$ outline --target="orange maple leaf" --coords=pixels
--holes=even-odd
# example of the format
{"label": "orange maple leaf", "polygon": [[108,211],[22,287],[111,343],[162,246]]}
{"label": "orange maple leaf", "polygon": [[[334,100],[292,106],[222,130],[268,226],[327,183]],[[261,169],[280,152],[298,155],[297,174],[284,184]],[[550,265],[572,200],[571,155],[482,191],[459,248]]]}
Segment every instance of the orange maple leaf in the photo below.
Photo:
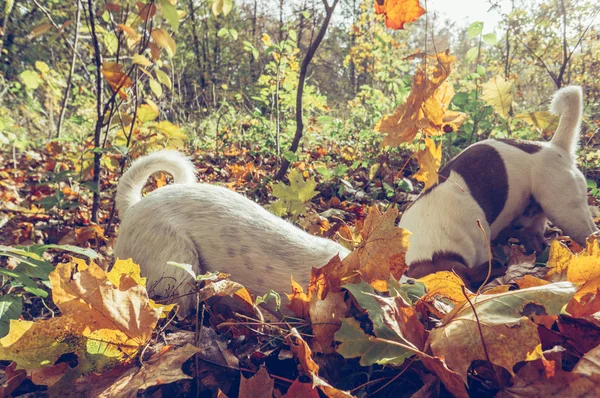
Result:
{"label": "orange maple leaf", "polygon": [[375,0],[375,8],[376,14],[385,14],[386,18],[385,23],[386,27],[397,30],[404,28],[404,24],[406,23],[415,21],[427,11],[421,7],[418,0]]}
{"label": "orange maple leaf", "polygon": [[434,64],[433,68],[420,69],[415,73],[411,90],[405,103],[398,105],[393,114],[385,116],[376,126],[374,130],[387,134],[383,142],[384,145],[396,146],[405,142],[411,142],[415,137],[418,131],[422,131],[427,135],[443,135],[445,125],[458,126],[462,124],[467,117],[462,113],[448,110],[448,106],[454,95],[454,91],[451,85],[445,82],[451,71],[451,66],[457,59],[445,51],[426,57],[426,65]]}
{"label": "orange maple leaf", "polygon": [[404,230],[396,226],[396,220],[399,214],[396,208],[392,207],[383,214],[374,206],[365,220],[363,230],[361,231],[362,241],[360,245],[341,262],[350,269],[358,269],[362,275],[362,279],[369,283],[376,289],[380,291],[387,291],[387,283],[391,274],[398,280],[406,270],[405,255],[408,248],[410,232]]}

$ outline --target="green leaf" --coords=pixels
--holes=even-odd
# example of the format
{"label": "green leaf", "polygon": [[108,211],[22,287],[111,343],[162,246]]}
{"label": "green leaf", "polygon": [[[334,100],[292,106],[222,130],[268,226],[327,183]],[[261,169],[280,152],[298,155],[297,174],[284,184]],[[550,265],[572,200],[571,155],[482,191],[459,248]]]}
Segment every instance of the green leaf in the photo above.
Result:
{"label": "green leaf", "polygon": [[483,34],[482,38],[485,43],[489,45],[495,45],[499,42],[495,33],[489,33],[484,35]]}
{"label": "green leaf", "polygon": [[219,37],[222,37],[228,34],[228,29],[226,28],[221,28],[217,33],[218,38]]}
{"label": "green leaf", "polygon": [[398,346],[384,342],[378,341],[372,341],[369,335],[365,334],[357,320],[350,318],[342,319],[340,330],[335,333],[335,340],[342,342],[336,351],[346,358],[360,357],[360,366],[369,366],[375,364],[388,364],[401,365],[406,359],[413,355],[413,352]]}
{"label": "green leaf", "polygon": [[45,245],[39,244],[41,245],[22,246],[18,246],[33,253],[39,254],[40,256],[44,253],[49,249],[53,249],[66,251],[82,255],[87,257],[90,259],[97,259],[101,256],[95,251],[91,249],[87,248],[82,248],[77,246],[71,245],[67,245],[49,244]]}
{"label": "green leaf", "polygon": [[237,30],[236,30],[232,28],[233,29],[229,29],[229,33],[233,40],[236,41],[238,38],[238,34]]}
{"label": "green leaf", "polygon": [[6,295],[0,296],[0,338],[1,338],[7,335],[9,330],[9,324],[11,319],[17,319],[20,317],[22,309],[22,299],[18,297],[8,294],[4,294]]}
{"label": "green leaf", "polygon": [[467,62],[471,62],[475,60],[477,57],[479,51],[478,47],[471,47],[467,52],[465,58]]}
{"label": "green leaf", "polygon": [[273,192],[273,196],[280,199],[271,205],[271,208],[277,213],[289,214],[293,216],[297,216],[305,212],[306,208],[306,203],[319,193],[315,189],[317,184],[313,177],[305,181],[301,171],[294,169],[289,174],[290,185],[280,182],[272,185]]}
{"label": "green leaf", "polygon": [[179,27],[179,16],[176,7],[168,0],[160,0],[160,7],[162,11],[163,16],[171,26],[176,33]]}
{"label": "green leaf", "polygon": [[172,84],[170,79],[168,75],[160,69],[155,69],[155,74],[159,82],[166,86],[169,90],[170,89],[172,88]]}
{"label": "green leaf", "polygon": [[15,0],[6,0],[4,10],[5,8],[5,20],[6,20],[11,12],[15,2]]}
{"label": "green leaf", "polygon": [[289,30],[288,35],[289,35],[289,39],[293,41],[296,41],[297,39],[297,35],[295,31],[296,30]]}
{"label": "green leaf", "polygon": [[113,55],[117,53],[119,43],[118,36],[113,32],[107,32],[102,36],[104,45],[109,55]]}
{"label": "green leaf", "polygon": [[36,69],[39,71],[43,74],[49,73],[50,69],[46,62],[41,61],[36,61],[35,64]]}
{"label": "green leaf", "polygon": [[486,69],[483,65],[477,65],[477,70],[476,68],[477,74],[478,74],[483,77],[484,75],[485,77]]}
{"label": "green leaf", "polygon": [[19,76],[20,80],[25,84],[27,90],[34,90],[38,88],[42,82],[42,80],[37,72],[29,70],[24,70]]}
{"label": "green leaf", "polygon": [[153,79],[150,79],[149,81],[149,85],[152,91],[158,99],[159,98],[162,96],[162,88],[160,84],[157,80]]}
{"label": "green leaf", "polygon": [[257,306],[263,303],[267,303],[274,300],[275,302],[275,308],[278,312],[281,306],[281,295],[273,290],[270,290],[269,292],[262,296],[257,296],[255,301],[255,305]]}
{"label": "green leaf", "polygon": [[482,33],[483,27],[483,22],[477,21],[471,24],[467,29],[467,34],[470,39],[472,39],[478,36]]}

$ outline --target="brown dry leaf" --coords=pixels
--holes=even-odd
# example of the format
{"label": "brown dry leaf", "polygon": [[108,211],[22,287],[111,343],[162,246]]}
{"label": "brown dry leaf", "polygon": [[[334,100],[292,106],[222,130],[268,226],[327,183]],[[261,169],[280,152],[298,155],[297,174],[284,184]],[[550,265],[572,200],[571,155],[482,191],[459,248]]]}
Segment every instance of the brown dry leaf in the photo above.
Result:
{"label": "brown dry leaf", "polygon": [[435,142],[430,138],[426,137],[425,142],[426,148],[415,153],[414,155],[419,165],[420,169],[413,176],[413,178],[425,184],[424,191],[437,184],[439,179],[438,172],[441,164],[442,148],[441,144],[436,146]]}
{"label": "brown dry leaf", "polygon": [[398,281],[404,273],[407,267],[405,263],[405,254],[408,248],[410,233],[396,226],[396,220],[398,216],[398,210],[393,206],[382,215],[376,207],[372,207],[369,214],[365,220],[361,235],[364,242],[343,260],[343,264],[348,266],[349,270],[358,269],[364,280],[368,282],[378,291],[387,291],[387,282],[392,274]]}
{"label": "brown dry leaf", "polygon": [[302,338],[296,329],[294,327],[285,338],[286,343],[299,361],[304,374],[311,377],[313,381],[313,387],[317,387],[328,397],[337,398],[339,397],[344,398],[353,397],[350,393],[345,391],[339,390],[332,386],[326,381],[318,376],[319,367],[311,357],[312,353],[307,343]]}
{"label": "brown dry leaf", "polygon": [[566,310],[572,317],[584,319],[600,327],[600,287],[595,293],[588,293],[577,298],[574,297],[567,305]]}
{"label": "brown dry leaf", "polygon": [[463,123],[466,119],[465,115],[447,109],[454,94],[450,85],[444,82],[451,70],[451,65],[455,62],[455,58],[446,51],[428,57],[428,65],[433,64],[431,71],[417,70],[414,76],[411,91],[405,103],[398,105],[393,114],[385,116],[375,127],[376,131],[387,134],[382,145],[397,146],[402,143],[412,142],[420,129],[428,135],[442,135],[444,125],[449,124],[456,127]]}
{"label": "brown dry leaf", "polygon": [[385,14],[386,17],[385,22],[386,27],[397,30],[404,29],[404,24],[416,21],[421,16],[426,12],[420,5],[418,0],[375,0],[374,6],[376,14]]}
{"label": "brown dry leaf", "polygon": [[512,386],[504,388],[496,397],[515,397],[587,397],[595,397],[600,396],[600,345],[584,355],[570,373],[559,368],[560,361],[554,361],[556,365],[552,372],[554,376],[548,377],[548,365],[540,359],[526,363],[517,373]]}
{"label": "brown dry leaf", "polygon": [[424,353],[416,354],[422,361],[424,366],[439,377],[440,381],[444,384],[448,391],[454,396],[458,398],[468,398],[469,396],[466,390],[464,382],[458,374],[449,368],[443,358],[434,357]]}
{"label": "brown dry leaf", "polygon": [[281,398],[319,398],[319,394],[317,389],[313,387],[312,383],[303,383],[296,379],[289,388],[286,394]]}
{"label": "brown dry leaf", "polygon": [[[473,360],[486,360],[486,351],[484,350],[477,322],[469,319],[456,319],[443,327],[434,329],[430,333],[429,342],[434,355],[445,358],[448,366],[459,374],[467,384],[467,372]],[[481,330],[489,358],[492,363],[504,367],[512,374],[514,365],[518,362],[526,360],[528,354],[535,350],[540,341],[537,331],[537,325],[525,317],[520,322],[510,325],[492,325],[480,324]]]}
{"label": "brown dry leaf", "polygon": [[290,349],[299,361],[303,371],[305,375],[318,374],[319,366],[315,363],[311,357],[312,353],[308,345],[302,338],[298,332],[294,327],[289,334],[285,338],[286,344],[290,345]]}
{"label": "brown dry leaf", "polygon": [[166,50],[167,54],[171,57],[175,54],[176,50],[176,46],[175,42],[167,31],[163,29],[158,28],[151,31],[151,36],[157,46]]}
{"label": "brown dry leaf", "polygon": [[531,275],[525,275],[525,276],[519,279],[515,280],[515,282],[519,287],[521,289],[545,285],[551,283],[549,282],[544,280],[533,276]]}
{"label": "brown dry leaf", "polygon": [[310,298],[308,294],[304,292],[302,286],[293,280],[293,276],[291,280],[292,286],[292,294],[286,294],[290,302],[288,305],[288,308],[293,311],[296,316],[303,319],[309,319]]}
{"label": "brown dry leaf", "polygon": [[138,14],[142,21],[145,21],[150,19],[155,15],[156,11],[156,6],[153,4],[148,4],[138,1],[136,4],[138,10]]}
{"label": "brown dry leaf", "polygon": [[95,224],[89,226],[75,229],[75,238],[78,245],[81,246],[90,241],[94,241],[98,243],[102,241],[106,242],[108,239],[104,235],[104,231],[99,225]]}
{"label": "brown dry leaf", "polygon": [[32,370],[27,373],[33,383],[39,385],[44,385],[50,387],[60,381],[69,369],[69,365],[67,362],[63,362],[54,365],[37,369]]}
{"label": "brown dry leaf", "polygon": [[261,366],[259,370],[255,375],[248,379],[242,376],[240,381],[239,398],[273,398],[274,380],[270,376],[265,366]]}
{"label": "brown dry leaf", "polygon": [[200,348],[189,344],[178,349],[157,353],[139,369],[135,368],[125,373],[106,390],[99,394],[99,397],[137,397],[139,392],[153,386],[171,383],[183,379],[192,379],[192,377],[185,374],[182,370],[182,365],[195,354],[201,351]]}
{"label": "brown dry leaf", "polygon": [[414,308],[406,303],[403,298],[399,296],[393,297],[385,297],[373,296],[373,299],[378,303],[382,309],[382,316],[380,321],[397,335],[406,340],[419,350],[423,351],[425,345],[426,337],[425,329],[418,316]]}
{"label": "brown dry leaf", "polygon": [[316,294],[311,297],[309,312],[314,337],[311,342],[314,351],[321,353],[330,353],[334,352],[333,342],[335,333],[340,329],[341,323],[341,318],[345,318],[348,308],[344,300],[344,293],[334,293],[330,292],[324,299],[320,299]]}
{"label": "brown dry leaf", "polygon": [[27,377],[27,373],[23,370],[16,370],[17,363],[13,362],[4,369],[4,373],[5,379],[0,385],[0,397],[11,397],[14,390],[16,390]]}
{"label": "brown dry leaf", "polygon": [[114,91],[118,91],[119,96],[124,100],[128,98],[125,89],[131,87],[133,83],[128,75],[122,71],[122,65],[114,62],[103,62],[101,73]]}

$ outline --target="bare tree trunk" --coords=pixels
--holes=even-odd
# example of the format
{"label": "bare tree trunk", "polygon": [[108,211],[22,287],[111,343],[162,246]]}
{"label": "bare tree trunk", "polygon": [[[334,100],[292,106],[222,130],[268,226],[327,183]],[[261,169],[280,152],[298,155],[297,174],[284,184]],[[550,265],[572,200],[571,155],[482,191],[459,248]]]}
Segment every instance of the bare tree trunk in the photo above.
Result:
{"label": "bare tree trunk", "polygon": [[77,49],[79,36],[80,26],[80,21],[81,9],[79,0],[76,0],[76,7],[75,30],[75,34],[73,46],[73,53],[68,77],[67,81],[67,85],[64,92],[63,100],[61,106],[61,111],[58,119],[56,137],[59,138],[61,134],[61,130],[64,119],[72,85],[72,83],[77,56]]}
{"label": "bare tree trunk", "polygon": [[[104,117],[104,112],[102,111],[103,95],[103,82],[101,72],[102,63],[101,52],[96,32],[95,19],[95,14],[92,0],[88,0],[88,15],[94,52],[94,60],[96,68],[96,107],[97,119],[94,134],[94,143],[95,149],[100,149],[101,144],[100,140]],[[91,221],[97,223],[98,221],[98,214],[100,199],[100,176],[101,152],[97,150],[94,153],[93,181],[95,188],[93,194],[93,199],[91,215]]]}
{"label": "bare tree trunk", "polygon": [[[326,0],[322,0],[325,7],[326,14],[319,31],[315,39],[311,44],[302,62],[299,75],[299,81],[297,90],[296,107],[296,130],[294,138],[290,147],[291,152],[296,152],[303,134],[303,94],[304,86],[309,65],[324,37],[334,11],[339,0],[333,0],[331,7]],[[284,177],[291,163],[284,158],[281,166],[274,178],[280,180]]]}

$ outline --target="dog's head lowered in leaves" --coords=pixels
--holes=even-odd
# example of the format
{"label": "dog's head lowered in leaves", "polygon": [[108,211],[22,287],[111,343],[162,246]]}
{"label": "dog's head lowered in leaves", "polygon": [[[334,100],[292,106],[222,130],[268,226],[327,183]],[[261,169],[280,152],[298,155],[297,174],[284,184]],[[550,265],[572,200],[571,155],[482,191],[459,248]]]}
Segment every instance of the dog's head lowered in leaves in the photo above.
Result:
{"label": "dog's head lowered in leaves", "polygon": [[[487,273],[488,243],[507,227],[523,224],[527,244],[534,245],[528,249],[542,249],[543,235],[548,219],[581,245],[586,238],[597,230],[588,207],[586,181],[582,173],[577,169],[575,153],[579,138],[582,109],[582,91],[580,87],[570,86],[555,92],[550,111],[560,115],[559,125],[550,142],[511,140],[485,140],[468,147],[441,169],[439,183],[421,194],[402,216],[399,226],[412,232],[410,247],[406,257],[409,268],[408,275],[417,278],[440,270],[455,271],[468,284],[480,283]],[[529,216],[527,210],[540,209]]]}

